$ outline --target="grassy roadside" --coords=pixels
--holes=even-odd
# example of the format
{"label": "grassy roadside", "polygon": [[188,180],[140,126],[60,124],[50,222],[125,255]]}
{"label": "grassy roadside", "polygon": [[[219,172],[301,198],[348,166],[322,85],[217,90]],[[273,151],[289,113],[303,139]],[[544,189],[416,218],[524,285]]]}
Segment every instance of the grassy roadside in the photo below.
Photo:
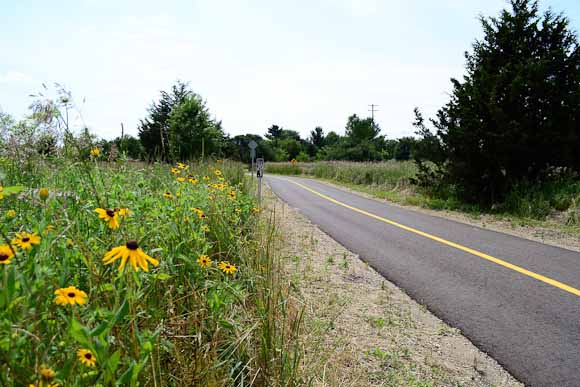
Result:
{"label": "grassy roadside", "polygon": [[390,161],[378,163],[329,162],[299,163],[295,165],[288,163],[266,163],[266,173],[308,177],[317,179],[398,204],[431,210],[442,211],[472,220],[488,223],[499,222],[513,229],[524,227],[537,228],[563,233],[575,238],[580,237],[580,183],[573,180],[562,180],[553,182],[540,187],[517,187],[506,199],[505,203],[490,209],[483,209],[478,206],[465,204],[455,198],[452,194],[436,196],[429,192],[411,184],[410,179],[417,173],[413,162],[409,161],[403,162]]}
{"label": "grassy roadside", "polygon": [[98,386],[225,386],[293,386],[301,383],[298,368],[300,354],[295,343],[301,321],[300,311],[288,300],[288,288],[280,278],[273,242],[274,225],[270,218],[260,217],[241,165],[233,163],[208,164],[154,165],[103,162],[96,151],[92,157],[75,161],[61,158],[20,161],[8,158],[0,159],[0,214],[1,218],[0,266],[2,286],[0,293],[0,385],[5,386],[93,385]]}

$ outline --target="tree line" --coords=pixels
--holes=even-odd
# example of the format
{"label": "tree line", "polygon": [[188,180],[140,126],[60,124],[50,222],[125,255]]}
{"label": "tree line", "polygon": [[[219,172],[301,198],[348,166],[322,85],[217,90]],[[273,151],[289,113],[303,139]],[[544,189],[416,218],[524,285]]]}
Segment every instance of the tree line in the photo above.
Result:
{"label": "tree line", "polygon": [[382,134],[379,126],[370,118],[361,118],[354,114],[348,117],[345,127],[345,135],[340,135],[334,131],[326,133],[322,127],[315,127],[307,138],[302,138],[299,132],[274,124],[267,128],[265,136],[250,133],[242,135],[230,136],[224,132],[220,121],[212,118],[204,100],[185,83],[178,81],[169,90],[161,92],[159,100],[152,103],[148,109],[148,116],[141,120],[138,126],[138,138],[130,136],[119,137],[111,141],[103,141],[101,145],[107,153],[112,147],[126,153],[131,158],[168,161],[194,159],[206,157],[227,158],[249,163],[249,142],[254,141],[258,144],[257,155],[268,161],[288,161],[295,159],[299,161],[326,160],[375,161],[392,159],[409,160],[416,141],[412,136],[399,139],[388,139]]}
{"label": "tree line", "polygon": [[[562,179],[578,181],[580,176],[580,52],[576,33],[570,28],[569,18],[549,10],[540,14],[538,2],[531,0],[510,0],[509,6],[496,17],[480,17],[484,37],[473,43],[471,51],[465,53],[466,73],[462,79],[451,79],[452,90],[448,102],[440,108],[434,118],[425,119],[419,109],[415,109],[415,137],[388,139],[372,119],[351,115],[346,121],[343,135],[316,126],[305,139],[297,131],[275,124],[267,128],[264,136],[253,134],[230,136],[224,132],[221,122],[211,115],[203,98],[184,83],[179,81],[150,105],[147,116],[138,124],[138,137],[124,136],[100,143],[105,153],[123,153],[134,159],[171,161],[206,158],[228,158],[249,163],[248,143],[253,140],[258,143],[257,155],[268,161],[347,160],[356,161],[403,160],[414,159],[419,171],[413,182],[436,194],[453,195],[463,201],[489,205],[500,202],[517,187],[536,186]],[[51,128],[53,121],[64,128],[64,115],[56,113],[70,105],[70,94],[63,92],[56,102],[44,98],[42,103],[32,104],[32,119],[17,122],[0,112],[0,139],[5,149],[15,148],[8,145],[27,140],[27,148],[42,154],[52,154],[57,147],[57,136]]]}

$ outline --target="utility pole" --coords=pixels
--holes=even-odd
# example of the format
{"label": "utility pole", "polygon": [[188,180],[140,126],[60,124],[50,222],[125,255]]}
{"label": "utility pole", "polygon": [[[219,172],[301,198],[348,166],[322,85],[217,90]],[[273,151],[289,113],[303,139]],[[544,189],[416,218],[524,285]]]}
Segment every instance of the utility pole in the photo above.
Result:
{"label": "utility pole", "polygon": [[374,115],[375,111],[379,111],[375,108],[379,105],[371,104],[369,105],[371,109],[369,110],[371,113],[371,118],[373,126],[373,127],[375,126]]}

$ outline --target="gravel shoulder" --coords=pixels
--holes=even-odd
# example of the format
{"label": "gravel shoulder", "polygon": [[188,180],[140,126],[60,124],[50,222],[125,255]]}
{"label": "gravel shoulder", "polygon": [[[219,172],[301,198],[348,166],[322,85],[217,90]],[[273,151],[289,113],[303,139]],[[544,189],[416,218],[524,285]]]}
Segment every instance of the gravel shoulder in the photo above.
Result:
{"label": "gravel shoulder", "polygon": [[289,284],[294,304],[304,307],[303,357],[302,368],[303,374],[309,376],[309,386],[486,386],[488,387],[523,386],[486,354],[481,352],[457,330],[444,323],[361,260],[311,223],[308,219],[279,199],[265,186],[264,193],[266,208],[276,219],[279,239],[279,251]]}

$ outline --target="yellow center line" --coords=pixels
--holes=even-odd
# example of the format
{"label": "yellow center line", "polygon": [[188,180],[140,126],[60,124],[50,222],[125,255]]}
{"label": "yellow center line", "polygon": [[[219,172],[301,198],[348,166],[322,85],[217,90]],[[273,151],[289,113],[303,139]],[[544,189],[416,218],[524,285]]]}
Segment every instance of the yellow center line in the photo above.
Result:
{"label": "yellow center line", "polygon": [[566,284],[526,269],[503,260],[476,250],[442,238],[413,228],[349,205],[312,189],[304,185],[291,180],[286,180],[320,197],[338,205],[399,228],[404,230],[454,248],[468,253],[494,263],[545,283],[580,297],[580,290]]}

